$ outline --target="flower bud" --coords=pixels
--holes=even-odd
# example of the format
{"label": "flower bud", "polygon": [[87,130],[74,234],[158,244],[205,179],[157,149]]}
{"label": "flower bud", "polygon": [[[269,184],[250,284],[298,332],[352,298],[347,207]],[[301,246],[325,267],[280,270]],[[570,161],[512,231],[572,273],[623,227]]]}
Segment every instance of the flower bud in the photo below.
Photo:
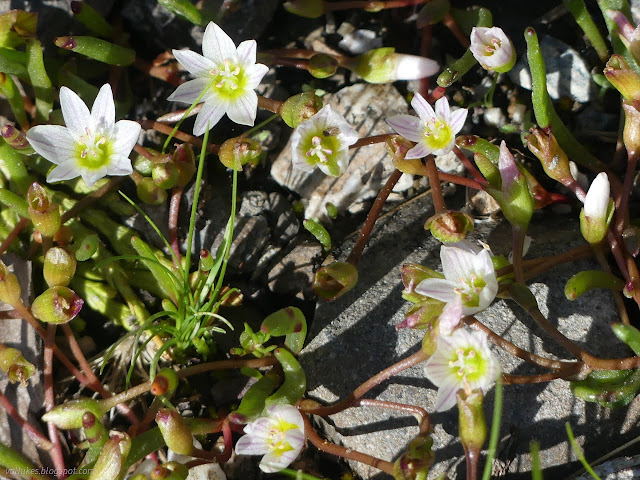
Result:
{"label": "flower bud", "polygon": [[50,288],[40,295],[33,301],[31,309],[34,316],[45,323],[62,324],[67,323],[77,316],[85,301],[77,295],[74,291],[64,286],[56,286]]}
{"label": "flower bud", "polygon": [[640,100],[640,75],[632,69],[621,55],[613,54],[604,68],[604,74],[611,84],[628,100]]}
{"label": "flower bud", "polygon": [[127,457],[131,448],[132,440],[125,432],[112,432],[109,439],[105,444],[89,476],[88,480],[117,480],[121,474]]}
{"label": "flower bud", "polygon": [[64,248],[60,247],[51,247],[45,255],[43,270],[43,275],[49,287],[58,286],[67,286],[75,274],[77,263],[76,258]]}
{"label": "flower bud", "polygon": [[503,30],[498,27],[473,27],[470,39],[471,43],[470,50],[475,58],[486,70],[501,73],[508,72],[514,66],[516,59],[515,49],[512,43]]}
{"label": "flower bud", "polygon": [[395,49],[390,47],[384,47],[369,51],[355,58],[349,65],[345,65],[363,78],[367,82],[376,84],[392,82],[398,80],[411,80],[424,78],[435,74],[439,69],[439,65],[434,60],[423,57],[413,55],[399,54],[395,53]]}
{"label": "flower bud", "polygon": [[280,114],[283,120],[289,127],[294,128],[310,118],[318,112],[323,106],[323,102],[321,98],[315,94],[315,90],[311,90],[293,96],[285,100],[280,109]]}
{"label": "flower bud", "polygon": [[161,395],[171,395],[177,388],[179,380],[175,371],[170,368],[164,368],[156,375],[152,383],[150,390],[151,393],[156,396]]}
{"label": "flower bud", "polygon": [[158,187],[166,190],[174,187],[177,183],[179,175],[178,169],[175,164],[175,163],[169,160],[169,161],[155,163],[152,168],[152,176],[153,180]]}
{"label": "flower bud", "polygon": [[152,480],[184,480],[188,477],[189,472],[188,468],[184,465],[174,461],[172,462],[168,462],[153,469],[150,475]]}
{"label": "flower bud", "polygon": [[[151,159],[141,154],[134,152],[134,158],[132,164],[133,168],[143,176],[150,176],[154,163]],[[154,152],[152,149],[148,149],[149,151]]]}
{"label": "flower bud", "polygon": [[100,419],[106,412],[98,400],[90,398],[81,398],[79,399],[71,400],[54,408],[42,416],[42,421],[54,423],[59,429],[71,429],[83,427],[83,417],[86,412],[91,412],[96,418]]}
{"label": "flower bud", "polygon": [[190,144],[183,144],[177,145],[173,155],[173,160],[178,171],[178,178],[177,185],[181,187],[186,186],[196,173],[195,160],[195,155],[193,149]]}
{"label": "flower bud", "polygon": [[0,132],[2,136],[9,146],[23,154],[28,155],[35,153],[35,152],[29,143],[24,133],[23,133],[12,125],[5,125]]}
{"label": "flower bud", "polygon": [[43,236],[52,237],[59,230],[61,223],[61,219],[58,205],[53,202],[50,196],[41,185],[35,182],[29,188],[27,192],[27,199],[29,210],[29,214],[33,222],[34,226]]}
{"label": "flower bud", "polygon": [[16,275],[10,272],[6,265],[0,260],[0,301],[12,306],[21,303],[21,288]]}
{"label": "flower bud", "polygon": [[136,189],[139,199],[145,203],[152,205],[159,205],[164,203],[168,197],[166,191],[156,185],[152,178],[148,177],[145,177],[137,182]]}
{"label": "flower bud", "polygon": [[193,450],[193,437],[189,429],[181,415],[176,411],[169,408],[160,408],[156,416],[156,422],[164,439],[167,446],[173,451],[178,454],[185,455],[190,455]]}
{"label": "flower bud", "polygon": [[591,244],[598,244],[603,240],[614,212],[614,204],[610,197],[610,186],[606,172],[600,172],[593,181],[588,191],[584,202],[584,206],[580,214],[580,226],[583,237]]}
{"label": "flower bud", "polygon": [[325,12],[324,0],[291,0],[284,3],[284,8],[290,13],[309,18],[317,18],[323,15]]}
{"label": "flower bud", "polygon": [[471,216],[461,212],[453,211],[447,212],[435,215],[429,218],[425,224],[425,229],[430,231],[435,238],[443,243],[452,243],[460,241],[466,237],[467,233],[472,231],[474,227],[474,222]]}
{"label": "flower bud", "polygon": [[433,440],[430,435],[426,434],[418,436],[411,440],[405,452],[394,462],[393,475],[395,480],[414,480],[426,478],[430,468],[433,464],[435,460],[435,455],[432,450]]}
{"label": "flower bud", "polygon": [[86,410],[82,416],[82,427],[88,442],[92,445],[99,444],[104,445],[109,437],[107,430],[93,412]]}
{"label": "flower bud", "polygon": [[254,163],[255,160],[258,159],[262,151],[261,145],[257,142],[244,136],[227,139],[220,147],[218,154],[221,163],[232,170],[241,171],[243,165],[249,162]]}
{"label": "flower bud", "polygon": [[328,78],[335,74],[339,66],[338,60],[334,57],[330,55],[321,53],[312,56],[308,62],[307,68],[310,74],[316,78],[321,79]]}
{"label": "flower bud", "polygon": [[421,329],[425,329],[430,327],[441,314],[445,305],[444,302],[426,297],[423,302],[413,305],[406,313],[403,321],[395,326],[398,329],[404,328]]}
{"label": "flower bud", "polygon": [[329,265],[321,267],[316,273],[313,284],[313,290],[318,296],[327,301],[335,300],[350,290],[356,285],[358,278],[358,273],[357,269],[354,265],[344,262],[335,262]]}
{"label": "flower bud", "polygon": [[402,298],[413,303],[421,303],[429,298],[415,292],[415,288],[424,280],[428,278],[444,278],[443,275],[427,267],[413,263],[407,263],[400,268],[402,281],[405,288],[402,292]]}
{"label": "flower bud", "polygon": [[615,22],[618,28],[618,34],[625,46],[636,60],[640,60],[640,40],[638,37],[638,29],[633,25],[622,11],[618,10],[606,10],[606,15]]}
{"label": "flower bud", "polygon": [[35,366],[26,360],[23,355],[19,350],[0,344],[0,369],[4,371],[8,376],[10,383],[16,383],[19,381],[26,386],[28,379],[32,376],[35,371]]}
{"label": "flower bud", "polygon": [[566,186],[575,182],[571,173],[570,168],[569,160],[565,152],[559,145],[555,137],[550,129],[531,128],[529,135],[526,138],[528,148],[540,161],[547,175],[551,178],[561,183]]}
{"label": "flower bud", "polygon": [[623,133],[623,139],[625,147],[630,154],[640,154],[640,112],[637,107],[630,102],[624,101],[622,105],[625,113],[625,121]]}
{"label": "flower bud", "polygon": [[499,202],[500,206],[505,217],[511,224],[517,226],[522,229],[526,229],[533,213],[534,206],[534,202],[525,177],[519,170],[514,158],[503,141],[500,147],[499,167],[502,183],[502,198]]}
{"label": "flower bud", "polygon": [[479,456],[486,438],[487,432],[487,428],[484,414],[482,390],[478,389],[468,394],[463,390],[459,390],[456,396],[458,405],[459,415],[459,436],[464,449],[467,456],[472,455]]}

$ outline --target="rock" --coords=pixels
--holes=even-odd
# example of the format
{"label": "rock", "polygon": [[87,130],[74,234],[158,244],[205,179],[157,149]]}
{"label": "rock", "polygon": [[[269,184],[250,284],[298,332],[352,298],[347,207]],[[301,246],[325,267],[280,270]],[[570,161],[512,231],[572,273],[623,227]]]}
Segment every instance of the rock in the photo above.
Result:
{"label": "rock", "polygon": [[499,107],[494,107],[484,110],[484,120],[486,124],[490,126],[499,127],[503,125],[506,121],[506,116]]}
{"label": "rock", "polygon": [[[596,474],[598,474],[602,480],[632,480],[640,478],[640,454],[632,457],[624,457],[613,459],[593,468]],[[575,480],[590,480],[593,478],[590,474],[586,473]]]}
{"label": "rock", "polygon": [[[300,360],[307,374],[309,395],[323,403],[332,403],[345,397],[363,382],[383,369],[418,350],[422,336],[419,331],[395,329],[410,305],[401,298],[402,286],[398,269],[405,263],[413,261],[440,270],[439,243],[423,232],[424,217],[432,214],[430,199],[421,198],[411,210],[402,210],[380,221],[359,265],[360,279],[355,288],[335,302],[318,304],[310,332],[310,341],[303,351]],[[610,411],[572,396],[567,382],[555,381],[550,383],[505,386],[501,438],[512,432],[513,444],[509,453],[499,457],[511,473],[530,470],[529,441],[540,440],[543,467],[555,467],[556,478],[566,478],[570,450],[563,423],[570,420],[579,443],[586,449],[587,458],[596,458],[632,438],[639,401],[633,401],[629,408]],[[609,358],[629,356],[628,349],[616,340],[608,326],[617,316],[610,293],[596,290],[572,303],[564,298],[564,283],[577,271],[597,267],[593,262],[581,261],[546,273],[530,283],[542,311],[563,332],[593,354]],[[322,421],[322,428],[330,440],[388,461],[395,460],[418,431],[414,420],[397,412],[368,408],[351,408]],[[570,358],[521,310],[510,301],[496,300],[490,308],[478,315],[479,320],[520,347],[548,357]],[[445,473],[451,478],[464,478],[463,450],[457,437],[457,410],[431,414],[436,462],[428,478]],[[423,366],[418,364],[370,391],[365,397],[422,406],[432,413],[436,392],[425,376]],[[575,218],[545,216],[543,221],[534,221],[530,229],[533,242],[527,258],[546,256],[584,243]],[[492,246],[495,253],[508,254],[511,249],[511,230],[504,221],[496,228],[494,223],[479,224],[473,235]],[[521,375],[539,371],[518,359],[498,352],[504,372]],[[353,461],[354,471],[363,478],[387,478],[374,468]],[[485,410],[492,412],[493,394],[488,393]]]}
{"label": "rock", "polygon": [[[345,33],[343,39],[338,43],[339,47],[352,55],[359,55],[371,50],[382,47],[382,39],[374,31],[365,29],[359,29]],[[338,33],[342,33],[339,28]]]}
{"label": "rock", "polygon": [[311,287],[314,277],[314,268],[317,263],[315,260],[319,259],[322,253],[322,247],[316,242],[303,242],[296,245],[279,260],[268,273],[268,284],[271,291],[278,294],[285,294],[296,295],[304,299],[313,297],[313,293]]}
{"label": "rock", "polygon": [[[579,53],[561,41],[549,36],[540,36],[540,46],[546,65],[547,88],[551,98],[557,100],[563,97],[568,97],[578,102],[583,103],[589,102],[595,96],[589,67]],[[526,89],[531,90],[531,76],[526,57],[522,57],[508,74],[512,81]]]}
{"label": "rock", "polygon": [[[376,144],[352,150],[349,166],[344,174],[337,178],[327,176],[317,169],[309,172],[293,169],[291,159],[290,141],[272,166],[271,174],[278,183],[295,192],[308,201],[305,211],[305,218],[327,219],[324,204],[331,202],[341,211],[358,212],[362,207],[362,201],[376,196],[379,190],[394,169],[390,157],[386,152],[383,144]],[[335,110],[346,117],[347,121],[356,128],[361,137],[392,132],[384,119],[397,113],[407,113],[408,109],[406,102],[392,85],[380,85],[358,84],[340,90],[326,101]]]}
{"label": "rock", "polygon": [[298,232],[300,228],[300,223],[294,213],[291,205],[281,193],[273,192],[268,194],[262,191],[250,191],[242,194],[239,212],[239,216],[264,216],[272,232],[272,240],[283,245],[289,242]]}

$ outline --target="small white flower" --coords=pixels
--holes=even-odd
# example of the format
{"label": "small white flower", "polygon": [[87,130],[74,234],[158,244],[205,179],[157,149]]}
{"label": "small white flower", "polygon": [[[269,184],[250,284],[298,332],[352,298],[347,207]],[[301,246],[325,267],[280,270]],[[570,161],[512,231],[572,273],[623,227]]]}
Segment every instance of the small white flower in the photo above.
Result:
{"label": "small white flower", "polygon": [[461,301],[463,315],[472,315],[488,307],[496,296],[498,289],[498,283],[489,251],[479,248],[467,241],[462,241],[457,243],[441,246],[441,257],[444,279],[436,278],[428,278],[420,282],[415,289],[416,293],[448,303]]}
{"label": "small white flower", "polygon": [[345,171],[348,165],[349,158],[348,154],[349,146],[355,143],[358,139],[358,135],[355,129],[347,123],[343,116],[332,110],[330,106],[326,105],[314,115],[296,128],[292,136],[292,162],[294,167],[306,171],[311,171],[316,165],[325,174],[337,177]]}
{"label": "small white flower", "polygon": [[225,113],[233,122],[243,125],[253,126],[256,118],[258,100],[255,91],[269,68],[265,65],[256,63],[256,40],[243,41],[236,47],[232,39],[215,23],[210,22],[205,30],[202,45],[204,56],[189,50],[173,50],[173,54],[179,63],[196,78],[181,85],[169,96],[168,100],[192,104],[203,94],[201,99],[204,103],[196,118],[193,133],[197,136],[216,125]]}
{"label": "small white flower", "polygon": [[473,27],[470,38],[471,44],[470,49],[473,55],[476,59],[485,69],[502,73],[511,69],[515,63],[516,57],[514,46],[501,28],[497,27]]}
{"label": "small white flower", "polygon": [[36,152],[49,161],[57,165],[47,176],[47,183],[67,180],[80,176],[88,186],[107,175],[123,176],[133,172],[129,156],[138,139],[141,127],[137,122],[126,120],[115,121],[115,108],[112,91],[108,83],[101,87],[90,112],[88,108],[76,93],[66,87],[60,88],[60,103],[66,127],[55,125],[44,125],[32,127],[26,134],[28,140]]}
{"label": "small white flower", "polygon": [[463,388],[467,394],[476,389],[486,389],[494,383],[500,373],[499,363],[491,352],[485,334],[477,331],[469,332],[462,328],[454,331],[450,336],[440,336],[437,341],[437,349],[425,364],[426,377],[439,388],[434,408],[436,412],[447,410],[456,404],[456,393]]}
{"label": "small white flower", "polygon": [[584,215],[595,221],[602,222],[606,220],[610,197],[610,186],[606,172],[601,172],[596,176],[588,190],[584,203]]}
{"label": "small white flower", "polygon": [[443,97],[436,101],[434,110],[431,106],[420,94],[416,93],[410,103],[420,118],[408,115],[396,115],[386,119],[387,123],[399,134],[409,140],[418,143],[407,152],[406,159],[422,158],[430,154],[441,155],[449,153],[454,147],[456,134],[463,128],[467,115],[467,109],[458,109],[451,112],[447,98]]}
{"label": "small white flower", "polygon": [[264,455],[259,466],[263,472],[272,473],[282,470],[292,463],[299,454],[305,442],[303,417],[296,408],[290,405],[275,405],[267,408],[267,417],[261,417],[245,426],[244,430],[245,434],[236,444],[236,453],[240,455]]}

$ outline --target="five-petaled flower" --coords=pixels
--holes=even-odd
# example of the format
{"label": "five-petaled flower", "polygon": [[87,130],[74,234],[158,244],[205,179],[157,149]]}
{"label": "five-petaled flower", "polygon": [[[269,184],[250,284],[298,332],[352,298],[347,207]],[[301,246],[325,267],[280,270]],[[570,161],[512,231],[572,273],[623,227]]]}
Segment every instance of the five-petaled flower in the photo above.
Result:
{"label": "five-petaled flower", "polygon": [[461,388],[468,394],[477,389],[486,389],[494,383],[500,372],[499,363],[491,352],[485,334],[477,331],[470,332],[462,328],[456,330],[449,336],[439,336],[437,342],[437,349],[425,364],[426,377],[439,388],[434,408],[436,412],[447,410],[456,404],[456,394]]}
{"label": "five-petaled flower", "polygon": [[242,455],[264,455],[259,466],[261,470],[267,473],[272,473],[282,470],[292,463],[301,451],[305,441],[303,417],[300,412],[294,407],[290,405],[275,405],[267,408],[265,417],[261,417],[245,426],[244,430],[245,434],[236,444],[236,453]]}
{"label": "five-petaled flower", "polygon": [[485,249],[481,249],[466,241],[462,241],[457,243],[441,246],[441,257],[444,279],[438,278],[428,278],[421,281],[415,289],[416,293],[448,303],[461,301],[463,315],[472,315],[488,307],[495,297],[498,290],[498,284],[490,253]]}
{"label": "five-petaled flower", "polygon": [[60,88],[60,103],[66,127],[57,125],[42,125],[33,127],[27,131],[27,138],[34,150],[43,157],[57,165],[47,176],[47,183],[67,180],[80,176],[89,187],[99,179],[107,175],[129,175],[133,171],[129,156],[138,139],[141,128],[139,124],[133,121],[125,120],[115,121],[115,108],[112,91],[108,83],[101,87],[90,112],[88,108],[76,93],[66,87]]}
{"label": "five-petaled flower", "polygon": [[418,143],[406,153],[405,159],[412,159],[421,158],[430,154],[437,155],[443,155],[449,153],[455,145],[455,137],[464,125],[467,115],[467,109],[459,109],[451,111],[446,97],[441,98],[435,102],[435,112],[431,105],[417,92],[410,103],[419,117],[401,114],[386,118],[387,123],[399,134],[409,140]]}
{"label": "five-petaled flower", "polygon": [[502,73],[510,70],[515,63],[516,59],[515,49],[512,43],[503,30],[498,27],[473,27],[470,38],[471,43],[470,50],[475,58],[485,69]]}
{"label": "five-petaled flower", "polygon": [[292,160],[293,166],[301,170],[310,171],[316,166],[325,174],[337,177],[345,171],[348,165],[349,158],[348,154],[349,146],[355,143],[358,139],[358,135],[355,129],[347,123],[343,116],[334,111],[327,105],[309,119],[299,125],[295,130],[292,136]]}
{"label": "five-petaled flower", "polygon": [[233,122],[243,125],[253,126],[256,118],[258,98],[254,90],[259,84],[269,68],[265,65],[256,63],[256,40],[243,41],[236,47],[232,39],[215,23],[210,22],[204,32],[202,47],[204,56],[189,50],[172,50],[178,62],[196,78],[181,85],[169,96],[168,100],[191,104],[198,99],[204,102],[200,111],[197,115],[193,131],[196,136],[202,135],[205,131],[216,125],[225,113]]}

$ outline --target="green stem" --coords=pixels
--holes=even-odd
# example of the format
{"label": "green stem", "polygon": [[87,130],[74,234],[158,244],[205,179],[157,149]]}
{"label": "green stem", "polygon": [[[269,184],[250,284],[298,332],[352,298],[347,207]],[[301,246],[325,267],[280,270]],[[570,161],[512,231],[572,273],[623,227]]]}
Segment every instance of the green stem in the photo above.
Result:
{"label": "green stem", "polygon": [[[162,152],[164,154],[171,140],[172,139],[182,123],[188,117],[190,113],[196,106],[198,104],[205,94],[213,84],[213,82],[205,88],[200,94],[194,102],[189,107],[184,114],[176,124],[163,145]],[[207,142],[209,128],[207,128],[207,134],[205,137],[204,146]],[[203,147],[203,151],[204,149],[207,147]]]}
{"label": "green stem", "polygon": [[502,409],[502,382],[501,377],[499,377],[495,386],[494,407],[492,425],[486,462],[482,478],[482,480],[490,480],[492,473],[493,462],[497,448],[499,438]]}
{"label": "green stem", "polygon": [[602,63],[606,63],[609,57],[609,52],[605,41],[588,11],[583,0],[563,0],[564,4],[574,17],[577,23],[583,31],[592,45],[599,57]]}

